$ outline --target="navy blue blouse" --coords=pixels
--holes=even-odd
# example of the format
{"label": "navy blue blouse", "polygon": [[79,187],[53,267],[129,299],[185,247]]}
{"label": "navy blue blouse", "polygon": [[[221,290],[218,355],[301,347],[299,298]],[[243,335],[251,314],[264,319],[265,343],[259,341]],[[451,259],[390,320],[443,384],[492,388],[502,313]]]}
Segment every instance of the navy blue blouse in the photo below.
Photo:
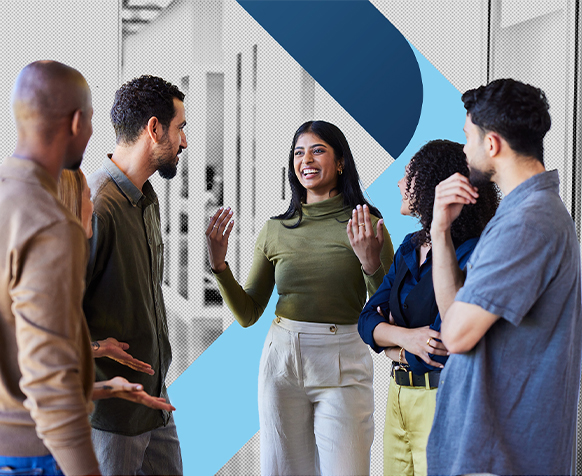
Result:
{"label": "navy blue blouse", "polygon": [[[394,261],[377,292],[370,298],[360,315],[358,323],[358,331],[363,340],[378,354],[386,348],[377,345],[373,338],[373,331],[380,322],[388,322],[388,317],[390,313],[390,297],[397,273],[403,271],[401,267],[406,266],[406,273],[400,289],[398,301],[401,307],[409,294],[425,275],[432,272],[432,251],[429,252],[424,263],[419,267],[415,246],[412,239],[414,232],[406,236],[394,256]],[[464,268],[477,243],[480,238],[472,238],[456,247],[456,255],[460,268]],[[436,368],[427,364],[420,358],[406,351],[406,359],[414,373],[423,374]],[[437,313],[434,321],[424,323],[435,330],[440,332],[441,322],[440,314]],[[448,357],[429,354],[432,359],[444,364]],[[431,298],[425,301],[432,309],[436,304],[433,288]],[[405,327],[411,327],[406,321],[395,318],[396,324]],[[379,305],[385,317],[380,316],[376,310]],[[415,322],[421,321],[427,316],[416,316]],[[425,306],[426,314],[430,313],[429,306]]]}

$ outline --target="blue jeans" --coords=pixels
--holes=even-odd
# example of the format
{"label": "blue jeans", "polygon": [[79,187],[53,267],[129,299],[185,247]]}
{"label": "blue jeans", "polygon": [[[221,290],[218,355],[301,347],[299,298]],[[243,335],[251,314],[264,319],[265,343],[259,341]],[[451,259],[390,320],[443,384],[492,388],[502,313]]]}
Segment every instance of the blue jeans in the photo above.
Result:
{"label": "blue jeans", "polygon": [[63,474],[52,455],[49,454],[45,456],[31,457],[16,457],[0,456],[0,476],[9,475],[34,475],[57,476],[62,476]]}
{"label": "blue jeans", "polygon": [[92,440],[98,462],[103,475],[182,475],[182,460],[178,438],[173,416],[171,416],[167,425],[136,436],[126,436],[100,430],[92,429]]}

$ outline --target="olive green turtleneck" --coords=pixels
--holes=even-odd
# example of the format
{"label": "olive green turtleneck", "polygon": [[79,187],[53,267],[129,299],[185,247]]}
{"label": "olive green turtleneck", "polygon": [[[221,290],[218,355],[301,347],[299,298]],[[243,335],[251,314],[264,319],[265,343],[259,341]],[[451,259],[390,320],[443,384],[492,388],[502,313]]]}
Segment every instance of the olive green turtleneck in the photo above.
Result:
{"label": "olive green turtleneck", "polygon": [[[282,220],[271,219],[264,225],[256,241],[252,266],[244,290],[235,280],[229,267],[221,273],[215,274],[221,294],[237,320],[244,327],[255,324],[267,305],[276,283],[279,296],[275,313],[279,316],[298,321],[341,324],[355,324],[366,301],[366,291],[371,295],[377,290],[393,261],[393,247],[388,233],[384,227],[385,239],[381,255],[382,264],[374,274],[369,276],[364,273],[358,260],[351,247],[346,231],[346,227],[350,214],[344,210],[342,196],[338,195],[330,199],[302,206],[303,217],[300,225],[294,229],[285,228],[282,224],[293,225],[298,219]],[[375,231],[378,218],[371,216]]]}

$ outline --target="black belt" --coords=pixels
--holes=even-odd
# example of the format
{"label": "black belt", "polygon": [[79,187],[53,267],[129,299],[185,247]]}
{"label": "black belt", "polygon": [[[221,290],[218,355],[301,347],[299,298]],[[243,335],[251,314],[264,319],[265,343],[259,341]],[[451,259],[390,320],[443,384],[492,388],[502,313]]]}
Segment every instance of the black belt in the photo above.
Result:
{"label": "black belt", "polygon": [[438,388],[441,371],[439,370],[430,371],[424,374],[415,374],[408,368],[399,367],[395,361],[393,364],[392,373],[396,383],[400,386],[423,387],[429,389]]}

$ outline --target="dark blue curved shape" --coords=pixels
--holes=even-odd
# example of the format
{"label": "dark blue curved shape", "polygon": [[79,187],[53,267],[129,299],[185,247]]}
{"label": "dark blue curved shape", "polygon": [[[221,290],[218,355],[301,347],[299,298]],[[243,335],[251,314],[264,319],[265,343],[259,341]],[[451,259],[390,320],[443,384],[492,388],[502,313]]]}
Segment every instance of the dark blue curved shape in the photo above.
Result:
{"label": "dark blue curved shape", "polygon": [[408,42],[402,35],[368,0],[335,0],[313,1],[281,0],[236,0],[364,129],[396,160],[406,147],[415,132],[421,112],[423,97],[423,88],[420,69],[412,49]]}

